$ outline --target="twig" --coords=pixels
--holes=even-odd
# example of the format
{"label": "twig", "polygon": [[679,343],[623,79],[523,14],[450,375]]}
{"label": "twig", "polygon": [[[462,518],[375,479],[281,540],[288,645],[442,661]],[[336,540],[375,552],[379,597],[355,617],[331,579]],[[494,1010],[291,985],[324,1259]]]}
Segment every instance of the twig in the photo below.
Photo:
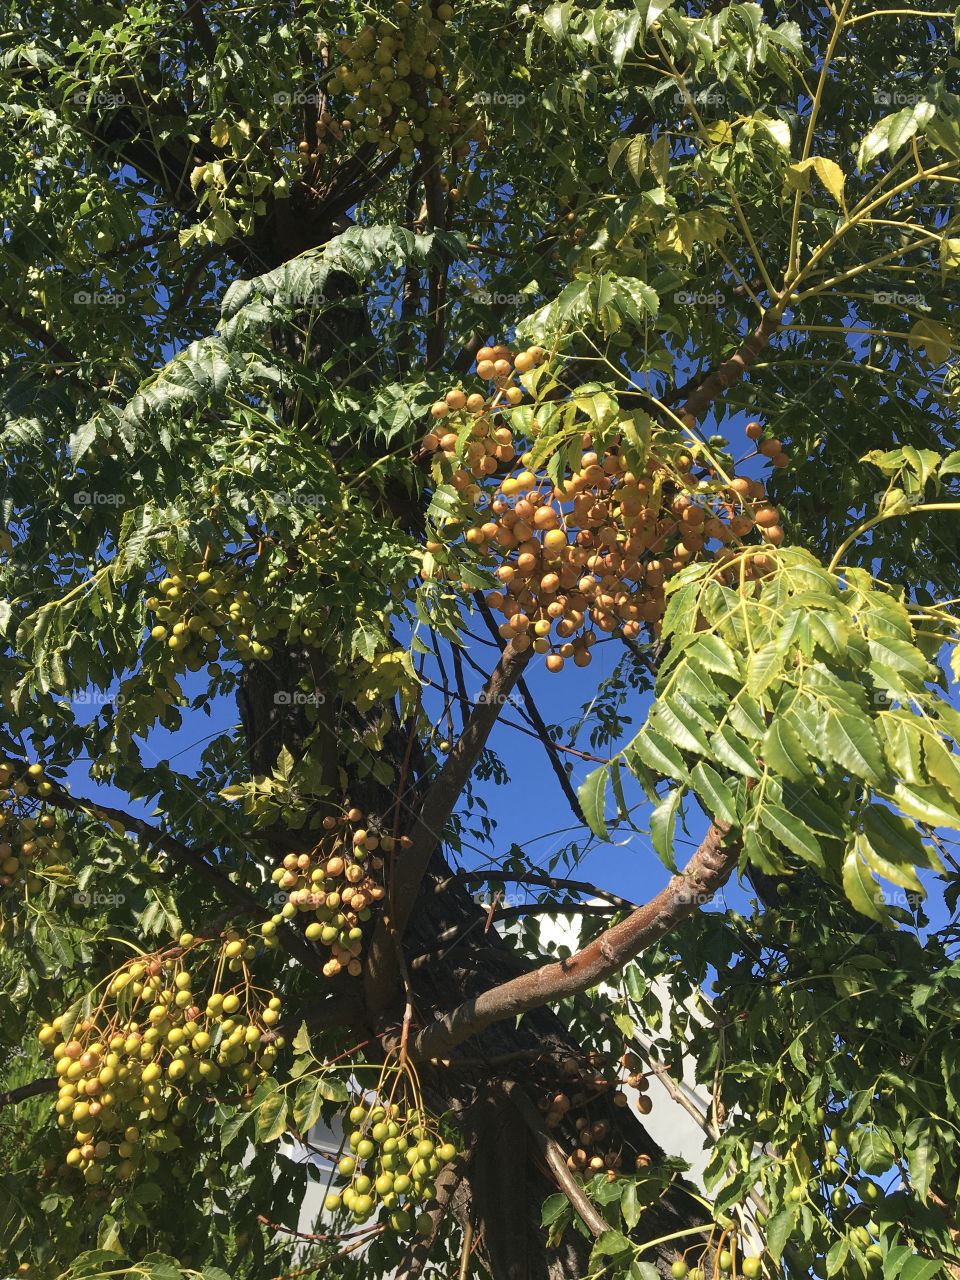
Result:
{"label": "twig", "polygon": [[504,1081],[503,1088],[511,1102],[521,1114],[535,1140],[551,1174],[575,1211],[581,1218],[595,1237],[599,1237],[609,1230],[609,1225],[591,1203],[567,1166],[562,1150],[546,1129],[537,1110],[523,1089],[515,1081]]}

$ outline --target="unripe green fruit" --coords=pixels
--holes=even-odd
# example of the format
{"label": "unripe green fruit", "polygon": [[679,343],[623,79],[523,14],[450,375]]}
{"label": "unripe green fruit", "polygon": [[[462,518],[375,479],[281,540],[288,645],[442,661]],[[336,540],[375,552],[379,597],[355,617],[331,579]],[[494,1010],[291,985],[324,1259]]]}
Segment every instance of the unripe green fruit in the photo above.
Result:
{"label": "unripe green fruit", "polygon": [[671,1265],[671,1275],[674,1280],[685,1280],[689,1273],[689,1269],[687,1264],[680,1260],[676,1260]]}

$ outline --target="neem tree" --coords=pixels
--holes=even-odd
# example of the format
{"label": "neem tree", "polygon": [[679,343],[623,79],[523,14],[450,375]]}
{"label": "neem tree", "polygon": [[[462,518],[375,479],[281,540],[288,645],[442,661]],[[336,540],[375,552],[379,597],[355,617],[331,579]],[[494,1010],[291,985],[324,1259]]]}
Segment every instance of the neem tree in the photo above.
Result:
{"label": "neem tree", "polygon": [[[509,3],[88,4],[10,5],[3,36],[3,373],[2,692],[0,1245],[7,1274],[267,1277],[282,1274],[562,1276],[940,1276],[960,1262],[956,928],[960,715],[955,707],[960,455],[956,454],[960,137],[953,13],[907,3]],[[508,698],[549,757],[578,823],[550,878],[484,823],[471,780],[505,776],[487,743]],[[712,1095],[707,1200],[644,1132],[645,1079],[655,1073],[675,1092],[685,1054]],[[640,831],[675,875],[650,901],[591,914],[577,864],[588,841]],[[581,918],[581,949],[565,960],[538,950],[534,925],[504,941],[470,892],[484,879]],[[551,727],[523,677],[545,665],[559,704],[597,642],[616,646],[621,665],[595,692],[583,752]],[[277,1147],[323,1118],[346,1132],[323,1226],[295,1235],[306,1172]],[[487,871],[470,879],[460,855],[473,821],[489,837]],[[747,914],[705,908],[716,890],[739,875]],[[458,728],[440,748],[435,685],[442,684]],[[522,775],[500,791],[500,819],[524,798]],[[670,1026],[648,992],[655,977],[672,993]],[[483,695],[465,695],[464,663],[483,668]],[[650,711],[636,736],[624,726],[631,701]],[[568,766],[598,761],[576,794]],[[207,734],[194,768],[177,753]]]}

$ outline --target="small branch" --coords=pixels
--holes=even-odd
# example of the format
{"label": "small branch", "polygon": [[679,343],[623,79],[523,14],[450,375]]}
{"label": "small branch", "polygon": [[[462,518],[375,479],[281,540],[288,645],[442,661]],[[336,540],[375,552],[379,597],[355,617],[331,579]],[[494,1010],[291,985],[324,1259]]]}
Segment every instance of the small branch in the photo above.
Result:
{"label": "small branch", "polygon": [[15,1105],[20,1102],[42,1094],[56,1092],[60,1082],[58,1077],[48,1077],[31,1082],[0,1094],[0,1106]]}
{"label": "small branch", "polygon": [[[197,873],[227,902],[237,909],[261,921],[271,920],[274,912],[264,906],[248,891],[232,881],[205,858],[211,849],[194,849],[140,819],[121,810],[72,795],[56,783],[47,779],[53,791],[45,798],[55,807],[71,812],[81,813],[111,823],[115,823],[144,840],[176,863]],[[314,973],[322,973],[323,957],[289,925],[278,930],[278,938],[287,952]]]}
{"label": "small branch", "polygon": [[411,1058],[438,1057],[497,1021],[516,1017],[525,1012],[596,986],[620,970],[627,962],[665,936],[694,913],[726,882],[736,865],[740,848],[739,840],[724,845],[729,829],[725,823],[714,822],[682,873],[671,878],[667,886],[650,901],[567,960],[545,965],[490,989],[449,1012],[418,1034],[410,1049]]}
{"label": "small branch", "polygon": [[588,882],[566,879],[532,871],[514,874],[493,869],[485,871],[468,871],[460,872],[437,884],[435,892],[441,893],[453,880],[486,882],[497,881],[535,885],[582,894],[596,898],[601,898],[621,909],[638,910],[638,905]]}
{"label": "small branch", "polygon": [[606,916],[617,914],[620,909],[609,904],[574,903],[536,902],[495,909],[494,919],[498,921],[508,920],[529,915],[593,915]]}
{"label": "small branch", "polygon": [[568,1167],[562,1150],[546,1129],[538,1112],[528,1096],[516,1082],[505,1080],[503,1087],[510,1101],[523,1117],[552,1176],[560,1189],[566,1196],[574,1210],[581,1218],[596,1238],[610,1230],[609,1225],[588,1199]]}
{"label": "small branch", "polygon": [[[556,745],[550,737],[545,723],[523,677],[517,680],[517,689],[524,703],[527,714],[534,729],[545,749],[552,768],[574,815],[584,826],[588,825],[577,795],[561,762],[556,749]],[[481,592],[476,592],[474,597],[478,608],[492,636],[497,642],[501,643],[497,626],[491,610]]]}

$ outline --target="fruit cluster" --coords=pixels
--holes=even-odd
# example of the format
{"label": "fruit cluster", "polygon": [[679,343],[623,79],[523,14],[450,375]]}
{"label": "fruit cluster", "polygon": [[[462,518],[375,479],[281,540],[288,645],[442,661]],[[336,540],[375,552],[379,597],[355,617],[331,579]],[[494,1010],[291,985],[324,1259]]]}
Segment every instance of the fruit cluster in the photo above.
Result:
{"label": "fruit cluster", "polygon": [[641,1064],[631,1053],[625,1052],[620,1060],[619,1082],[615,1082],[600,1073],[604,1061],[598,1053],[590,1053],[583,1064],[571,1059],[561,1064],[561,1074],[566,1082],[566,1088],[547,1093],[540,1099],[539,1106],[548,1128],[556,1130],[565,1125],[571,1126],[577,1144],[566,1160],[571,1171],[589,1177],[605,1171],[609,1180],[613,1181],[622,1165],[623,1155],[621,1148],[608,1145],[613,1130],[610,1121],[604,1116],[592,1118],[587,1114],[593,1101],[608,1095],[615,1106],[622,1107],[629,1105],[630,1100],[619,1084],[624,1083],[637,1090],[638,1096],[633,1105],[642,1114],[648,1114],[652,1108],[647,1092],[649,1086]]}
{"label": "fruit cluster", "polygon": [[4,891],[13,890],[30,896],[37,894],[47,879],[62,879],[67,872],[63,864],[65,853],[65,833],[52,813],[43,812],[38,800],[41,793],[49,789],[49,784],[43,782],[43,766],[38,763],[31,765],[9,786],[15,774],[14,765],[0,761],[0,904],[6,895]]}
{"label": "fruit cluster", "polygon": [[394,3],[392,18],[365,25],[355,38],[343,37],[337,45],[342,59],[325,85],[330,100],[352,94],[350,101],[333,113],[342,119],[321,119],[319,144],[310,159],[346,130],[361,143],[373,144],[385,152],[397,149],[404,164],[412,159],[419,143],[439,150],[450,136],[464,132],[464,126],[442,84],[446,67],[443,33],[445,25],[454,17],[450,3],[422,4],[415,8],[404,0]]}
{"label": "fruit cluster", "polygon": [[361,1099],[350,1109],[348,1143],[351,1152],[338,1160],[337,1171],[346,1184],[327,1193],[324,1206],[330,1213],[345,1209],[359,1225],[368,1221],[379,1205],[388,1212],[388,1223],[396,1231],[407,1231],[420,1223],[416,1216],[417,1207],[433,1199],[436,1193],[435,1180],[443,1165],[454,1159],[457,1154],[456,1145],[444,1140],[430,1125],[422,1107],[408,1107],[389,1098],[381,1102],[378,1097]]}
{"label": "fruit cluster", "polygon": [[[463,536],[495,570],[502,586],[487,596],[488,605],[504,617],[499,634],[519,648],[545,654],[547,669],[559,672],[567,659],[588,666],[597,630],[636,639],[645,624],[656,635],[666,606],[664,581],[687,564],[709,556],[722,564],[737,560],[728,572],[753,577],[768,571],[773,559],[758,547],[745,558],[734,548],[755,531],[773,548],[784,540],[779,511],[767,501],[761,481],[721,474],[708,451],[698,468],[683,442],[664,438],[638,462],[639,450],[627,448],[615,428],[600,439],[587,430],[580,437],[579,459],[569,471],[553,478],[534,460],[539,424],[532,419],[530,449],[515,439],[509,411],[523,400],[523,389],[512,382],[515,373],[524,374],[544,360],[541,348],[531,348],[514,355],[502,344],[478,352],[477,375],[496,383],[491,397],[455,388],[433,406],[432,415],[449,429],[440,434],[435,426],[423,439],[423,448],[434,455],[436,478],[449,480],[476,514]],[[424,574],[444,576],[445,545],[436,541],[426,545],[437,564],[424,566]],[[759,450],[783,466],[789,461],[778,440],[762,440]],[[513,465],[492,494],[477,482]],[[761,439],[759,423],[747,426],[748,439]]]}
{"label": "fruit cluster", "polygon": [[157,583],[156,592],[145,601],[157,620],[150,630],[150,638],[165,645],[172,657],[175,670],[197,671],[206,662],[212,675],[219,674],[218,660],[222,648],[236,654],[242,661],[267,660],[272,656],[270,641],[282,632],[304,646],[321,647],[321,631],[302,620],[293,625],[280,605],[265,608],[249,591],[249,575],[240,563],[213,565],[201,562],[173,570]]}
{"label": "fruit cluster", "polygon": [[111,976],[93,1013],[74,1023],[67,1013],[40,1029],[39,1042],[52,1053],[60,1081],[56,1110],[60,1127],[73,1130],[73,1144],[65,1156],[66,1168],[80,1171],[85,1182],[96,1186],[106,1178],[131,1179],[148,1163],[144,1136],[148,1128],[154,1145],[179,1123],[191,1090],[234,1092],[249,1100],[258,1081],[270,1070],[285,1040],[276,1032],[281,1000],[253,983],[248,965],[257,947],[232,929],[216,940],[200,940],[184,933],[176,946],[126,964]]}
{"label": "fruit cluster", "polygon": [[352,808],[342,817],[327,816],[323,821],[324,836],[310,853],[288,854],[272,874],[272,879],[284,893],[286,899],[280,911],[261,926],[261,933],[268,942],[273,939],[282,920],[308,915],[313,917],[304,930],[306,938],[330,948],[331,956],[322,968],[325,976],[332,977],[345,970],[351,976],[359,976],[363,936],[362,925],[371,917],[371,906],[383,899],[385,891],[378,875],[384,866],[381,854],[409,844],[409,837],[394,837],[367,829],[360,811]]}

